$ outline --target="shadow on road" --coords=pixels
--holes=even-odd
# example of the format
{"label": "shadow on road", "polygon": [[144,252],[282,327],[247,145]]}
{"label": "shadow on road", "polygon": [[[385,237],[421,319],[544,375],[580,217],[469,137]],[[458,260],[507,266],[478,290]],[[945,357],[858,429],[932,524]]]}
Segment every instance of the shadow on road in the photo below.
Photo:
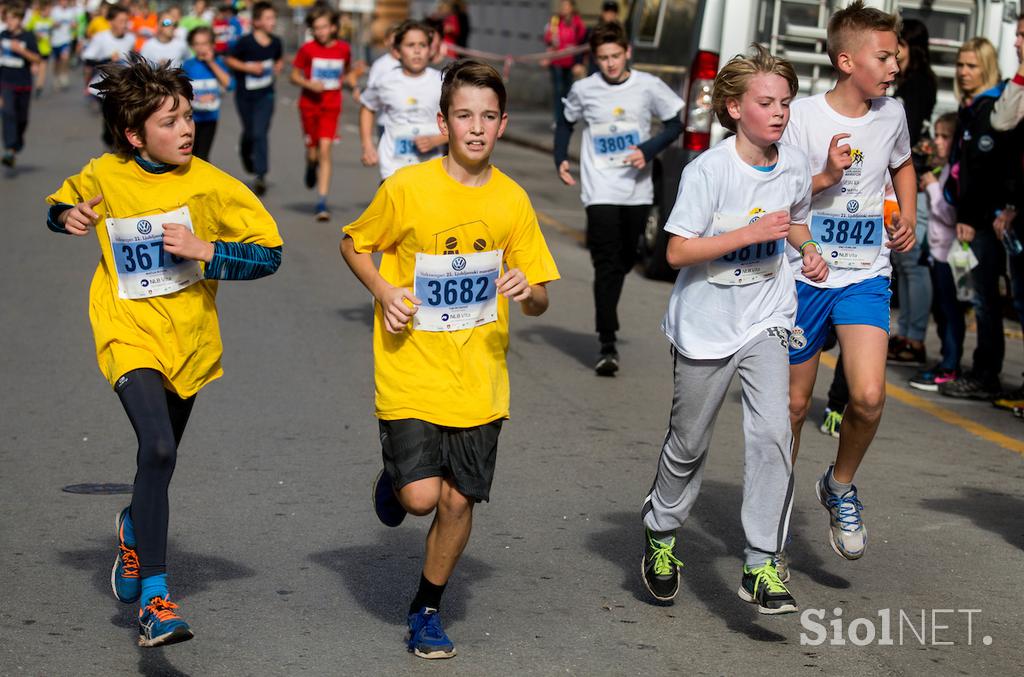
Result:
{"label": "shadow on road", "polygon": [[189,673],[184,672],[176,668],[167,658],[164,653],[164,648],[146,648],[138,647],[139,653],[138,674],[150,677],[189,677]]}
{"label": "shadow on road", "polygon": [[[422,567],[424,533],[404,529],[405,533],[379,533],[377,544],[356,545],[310,554],[309,560],[339,575],[352,597],[362,608],[384,622],[394,625],[404,624],[408,606],[415,593]],[[464,619],[468,600],[472,597],[470,587],[484,581],[492,575],[493,566],[471,556],[463,555],[445,593],[443,611],[446,622]]]}
{"label": "shadow on road", "polygon": [[977,526],[1000,536],[1014,547],[1024,550],[1024,527],[1021,522],[1021,516],[1024,512],[1024,499],[982,488],[966,487],[960,490],[961,496],[945,498],[925,498],[920,501],[921,505],[927,509],[960,515],[969,519]]}
{"label": "shadow on road", "polygon": [[345,308],[338,308],[338,314],[347,322],[356,322],[361,323],[369,328],[373,328],[374,318],[374,305],[370,302],[365,302],[357,305]]}
{"label": "shadow on road", "polygon": [[588,368],[592,368],[599,351],[599,345],[595,334],[579,332],[560,327],[549,325],[537,325],[522,329],[515,332],[521,341],[533,344],[543,342],[559,350]]}

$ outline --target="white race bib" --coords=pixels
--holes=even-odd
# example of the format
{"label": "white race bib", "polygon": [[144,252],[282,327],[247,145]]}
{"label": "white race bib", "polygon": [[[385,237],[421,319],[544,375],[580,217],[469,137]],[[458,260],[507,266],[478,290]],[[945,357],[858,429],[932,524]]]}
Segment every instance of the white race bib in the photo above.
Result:
{"label": "white race bib", "polygon": [[106,223],[118,280],[118,294],[121,299],[138,299],[165,295],[181,290],[203,279],[203,272],[199,262],[180,258],[164,251],[163,246],[163,226],[168,223],[181,223],[193,231],[188,206],[166,213],[127,218],[107,218]]}
{"label": "white race bib", "polygon": [[605,123],[590,124],[591,141],[594,153],[595,167],[601,169],[621,168],[628,165],[626,158],[634,151],[629,147],[638,146],[641,141],[640,130],[634,121],[616,121]]}
{"label": "white race bib", "polygon": [[215,78],[193,79],[192,84],[194,97],[193,102],[193,110],[198,111],[211,112],[219,110],[221,103],[221,95],[219,83]]}
{"label": "white race bib", "polygon": [[502,250],[462,255],[433,255],[417,253],[414,277],[414,293],[422,302],[413,318],[413,328],[422,331],[453,331],[472,328],[497,321],[497,302],[496,281],[501,272]]}
{"label": "white race bib", "polygon": [[10,39],[0,40],[0,67],[4,67],[18,69],[24,67],[25,63],[24,59],[14,53],[11,48],[13,42],[18,42],[23,48],[24,44],[18,41],[13,41]]}
{"label": "white race bib", "polygon": [[416,164],[427,158],[431,157],[437,153],[435,149],[426,154],[420,154],[415,143],[415,137],[432,134],[434,129],[425,124],[408,124],[404,125],[397,125],[392,128],[393,147],[392,151],[396,161],[401,164],[408,165]]}
{"label": "white race bib", "polygon": [[274,80],[273,68],[274,64],[274,59],[267,59],[260,62],[263,67],[263,71],[261,75],[255,75],[247,74],[245,78],[245,84],[246,90],[254,90],[266,88],[272,85]]}
{"label": "white race bib", "polygon": [[[749,245],[707,263],[707,278],[710,283],[721,285],[745,285],[769,279],[775,276],[781,264],[784,250],[784,240]],[[713,234],[717,235],[742,228],[757,220],[758,217],[731,215],[716,213],[713,219]]]}
{"label": "white race bib", "polygon": [[885,238],[882,196],[872,198],[840,196],[827,200],[812,209],[810,217],[811,236],[822,246],[822,256],[831,267],[839,269],[867,269],[871,267],[878,255]]}
{"label": "white race bib", "polygon": [[321,82],[325,91],[332,90],[337,90],[341,88],[341,78],[344,72],[345,61],[341,59],[313,58],[311,65],[311,80]]}

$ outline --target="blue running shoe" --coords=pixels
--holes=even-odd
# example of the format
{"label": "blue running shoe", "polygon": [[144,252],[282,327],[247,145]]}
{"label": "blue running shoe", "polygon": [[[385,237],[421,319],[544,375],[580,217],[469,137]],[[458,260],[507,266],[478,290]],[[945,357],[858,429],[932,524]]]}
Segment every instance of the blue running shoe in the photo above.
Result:
{"label": "blue running shoe", "polygon": [[115,517],[115,528],[118,545],[118,549],[111,573],[111,584],[112,590],[117,600],[123,603],[132,603],[139,600],[141,593],[141,581],[139,573],[139,560],[135,547],[135,543],[127,543],[124,534],[124,524],[129,515],[130,507],[126,507]]}
{"label": "blue running shoe", "polygon": [[409,615],[408,619],[409,633],[407,644],[408,650],[419,657],[429,659],[436,659],[451,658],[457,654],[453,644],[446,634],[442,626],[437,609],[424,606],[419,612]]}
{"label": "blue running shoe", "polygon": [[392,480],[386,469],[382,469],[375,480],[373,487],[373,502],[376,515],[383,524],[389,527],[396,527],[400,525],[408,513],[398,499],[393,486]]}
{"label": "blue running shoe", "polygon": [[170,602],[168,598],[154,597],[148,603],[139,613],[139,634],[138,645],[144,647],[154,647],[168,645],[186,641],[193,638],[193,634],[188,624],[176,614],[177,605]]}
{"label": "blue running shoe", "polygon": [[819,502],[830,512],[830,544],[837,555],[849,560],[859,559],[865,552],[867,537],[866,527],[861,516],[863,506],[858,498],[856,486],[851,485],[851,489],[839,497],[828,489],[828,478],[833,468],[830,464],[829,468],[816,484],[816,491]]}

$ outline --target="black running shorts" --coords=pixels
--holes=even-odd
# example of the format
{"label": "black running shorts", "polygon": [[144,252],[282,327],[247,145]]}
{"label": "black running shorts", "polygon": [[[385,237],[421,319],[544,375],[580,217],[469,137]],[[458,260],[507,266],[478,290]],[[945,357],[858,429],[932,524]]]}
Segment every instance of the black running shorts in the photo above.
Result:
{"label": "black running shorts", "polygon": [[488,501],[495,468],[498,439],[503,421],[499,419],[486,424],[470,428],[456,428],[441,426],[417,419],[379,420],[379,426],[384,466],[393,481],[396,490],[412,482],[431,477],[449,477],[462,495],[477,501]]}

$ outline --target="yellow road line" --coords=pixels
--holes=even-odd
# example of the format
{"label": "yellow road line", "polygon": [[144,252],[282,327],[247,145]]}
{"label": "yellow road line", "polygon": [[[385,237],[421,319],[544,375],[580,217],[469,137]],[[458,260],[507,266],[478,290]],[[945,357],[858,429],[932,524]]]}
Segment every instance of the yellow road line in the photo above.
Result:
{"label": "yellow road line", "polygon": [[[1024,456],[1024,442],[998,432],[979,423],[969,419],[928,399],[919,396],[901,387],[894,385],[887,380],[886,385],[887,395],[907,405],[931,415],[946,423],[956,426],[987,441]],[[821,363],[834,370],[837,362],[836,357],[828,353],[821,352]]]}
{"label": "yellow road line", "polygon": [[567,224],[540,210],[535,209],[538,219],[543,225],[551,227],[560,233],[572,239],[581,244],[585,244],[585,236],[583,232],[573,228]]}

